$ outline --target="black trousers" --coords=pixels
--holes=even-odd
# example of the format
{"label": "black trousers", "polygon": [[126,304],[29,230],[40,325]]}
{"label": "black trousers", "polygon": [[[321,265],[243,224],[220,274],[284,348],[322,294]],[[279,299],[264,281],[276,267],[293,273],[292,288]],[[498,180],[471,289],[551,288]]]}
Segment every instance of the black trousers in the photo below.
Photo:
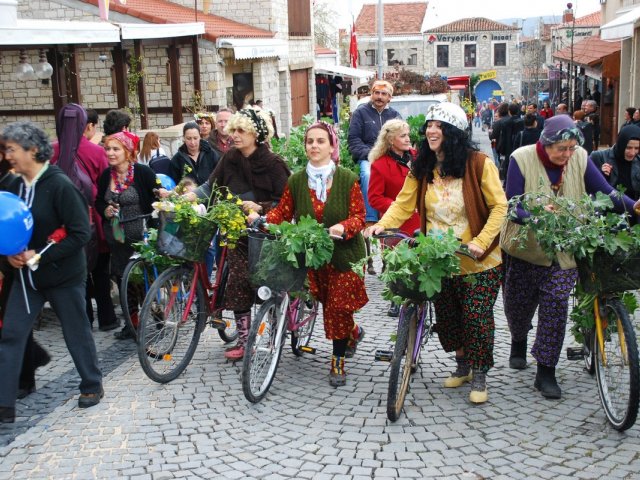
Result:
{"label": "black trousers", "polygon": [[114,323],[118,323],[118,319],[115,312],[111,296],[111,284],[109,271],[110,253],[106,252],[98,255],[96,266],[87,276],[86,305],[87,315],[91,324],[93,324],[94,318],[93,307],[91,299],[92,297],[96,299],[98,323],[99,328]]}

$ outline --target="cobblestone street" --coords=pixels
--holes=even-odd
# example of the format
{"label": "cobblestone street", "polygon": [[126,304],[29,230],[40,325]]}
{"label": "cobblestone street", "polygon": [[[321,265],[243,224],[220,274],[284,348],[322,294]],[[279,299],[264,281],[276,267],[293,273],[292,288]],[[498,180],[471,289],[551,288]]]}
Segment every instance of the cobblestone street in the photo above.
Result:
{"label": "cobblestone street", "polygon": [[[386,316],[388,304],[380,298],[381,284],[377,277],[366,277],[370,302],[356,317],[367,333],[354,359],[347,360],[348,384],[336,390],[328,385],[331,345],[324,337],[321,324],[317,324],[312,343],[318,353],[297,358],[285,347],[275,380],[265,400],[253,406],[243,396],[240,379],[241,363],[226,363],[223,357],[224,346],[215,330],[207,327],[191,365],[177,380],[163,386],[147,379],[139,365],[133,341],[115,341],[111,332],[94,331],[104,376],[105,397],[99,406],[85,410],[77,409],[78,378],[63,341],[57,321],[45,320],[35,336],[52,354],[53,362],[38,371],[36,392],[17,404],[18,419],[14,425],[0,425],[0,479],[84,479],[101,478],[162,480],[175,478],[346,479],[392,478],[529,479],[640,479],[640,421],[622,435],[608,425],[599,400],[595,378],[584,371],[582,362],[569,362],[564,355],[558,366],[558,380],[564,392],[560,401],[546,400],[534,389],[535,363],[529,355],[529,368],[519,372],[508,368],[509,336],[500,297],[496,306],[495,366],[488,375],[489,402],[476,407],[468,402],[469,386],[445,390],[441,384],[455,366],[453,355],[444,353],[434,337],[422,354],[422,365],[414,377],[402,417],[393,425],[386,419],[386,398],[389,364],[374,361],[374,350],[392,348],[391,336],[397,321]],[[488,145],[486,134],[476,131],[484,150]],[[566,346],[573,343],[568,333]]]}

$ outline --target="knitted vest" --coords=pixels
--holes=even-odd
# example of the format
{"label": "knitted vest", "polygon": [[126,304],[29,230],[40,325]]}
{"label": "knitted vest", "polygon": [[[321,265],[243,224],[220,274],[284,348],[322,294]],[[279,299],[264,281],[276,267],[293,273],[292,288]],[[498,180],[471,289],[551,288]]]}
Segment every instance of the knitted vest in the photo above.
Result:
{"label": "knitted vest", "polygon": [[[540,192],[553,196],[553,191],[546,170],[537,156],[535,144],[518,149],[512,154],[525,180],[524,192]],[[531,231],[529,232],[525,248],[520,248],[513,240],[518,233],[522,226],[514,222],[507,220],[503,226],[501,234],[501,246],[506,252],[515,257],[529,262],[536,265],[549,266],[553,263],[554,258],[549,258],[542,250]],[[585,192],[584,176],[587,164],[587,151],[579,147],[571,157],[564,173],[563,182],[557,195],[575,200],[579,200]],[[565,253],[558,252],[555,257],[559,266],[564,270],[576,267],[574,257]]]}
{"label": "knitted vest", "polygon": [[[350,191],[357,179],[356,175],[342,167],[338,166],[334,175],[331,188],[326,201],[321,223],[327,228],[349,218]],[[339,271],[344,272],[351,270],[351,264],[363,258],[366,254],[364,239],[361,233],[346,241],[335,241],[334,250],[330,263]],[[315,219],[315,215],[308,185],[308,176],[305,169],[293,174],[288,180],[288,185],[293,197],[295,208],[295,219],[308,215]]]}
{"label": "knitted vest", "polygon": [[[479,152],[473,152],[466,166],[462,190],[464,203],[470,230],[473,237],[475,237],[481,232],[489,217],[490,211],[485,201],[481,188],[482,177],[486,155]],[[426,234],[426,214],[425,197],[428,186],[426,176],[422,181],[418,193],[418,208],[421,225],[420,229],[423,234]],[[493,251],[498,244],[498,237],[496,237],[484,253],[478,260],[482,261],[487,255]]]}

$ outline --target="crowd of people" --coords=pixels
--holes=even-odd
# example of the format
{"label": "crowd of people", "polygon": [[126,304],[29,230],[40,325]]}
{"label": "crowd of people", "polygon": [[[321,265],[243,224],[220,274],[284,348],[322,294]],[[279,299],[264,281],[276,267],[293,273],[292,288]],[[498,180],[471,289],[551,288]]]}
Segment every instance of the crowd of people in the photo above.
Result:
{"label": "crowd of people", "polygon": [[[456,388],[470,383],[469,401],[476,404],[488,401],[487,374],[494,365],[494,305],[501,287],[511,338],[510,368],[526,369],[528,336],[536,309],[539,321],[531,353],[537,363],[535,386],[545,398],[561,398],[555,372],[565,333],[569,296],[577,277],[574,258],[561,253],[549,259],[532,238],[528,249],[516,249],[510,242],[528,213],[520,208],[507,220],[508,199],[526,192],[539,191],[575,199],[586,193],[610,193],[621,185],[627,194],[614,202],[617,210],[631,212],[640,205],[640,126],[635,125],[636,109],[611,148],[599,151],[596,112],[589,100],[573,118],[548,104],[528,104],[523,117],[520,105],[504,103],[489,115],[481,107],[477,117],[495,143],[496,158],[481,153],[468,134],[468,119],[461,107],[447,101],[430,107],[422,130],[424,139],[412,146],[409,126],[390,105],[394,87],[387,81],[373,82],[371,101],[353,111],[347,145],[359,168],[359,176],[340,166],[338,136],[333,126],[320,121],[309,125],[304,134],[307,167],[292,175],[284,159],[269,148],[274,132],[271,116],[259,108],[221,109],[215,114],[201,113],[183,126],[183,144],[170,159],[155,133],[149,132],[142,141],[129,130],[130,118],[124,111],[110,111],[104,119],[101,145],[91,143],[98,120],[96,112],[71,103],[57,118],[57,141],[52,145],[44,131],[32,122],[16,122],[3,129],[0,145],[0,188],[18,195],[33,212],[34,233],[24,252],[0,258],[3,281],[0,299],[2,326],[0,343],[0,420],[14,422],[16,400],[36,391],[34,370],[49,361],[49,354],[33,339],[33,324],[47,300],[60,320],[67,346],[81,379],[78,406],[84,408],[98,404],[105,393],[91,328],[96,315],[101,332],[121,326],[110,296],[111,279],[120,277],[133,251],[132,244],[140,240],[155,197],[159,194],[156,174],[168,174],[176,184],[191,184],[186,198],[207,202],[215,188],[222,187],[240,199],[249,222],[262,215],[272,224],[311,215],[344,241],[338,241],[329,264],[308,274],[311,294],[322,304],[325,334],[333,346],[328,379],[334,388],[347,384],[346,358],[352,357],[365,332],[354,316],[369,300],[364,282],[350,267],[366,256],[366,238],[392,227],[408,233],[453,229],[475,259],[462,255],[460,273],[444,280],[441,293],[434,299],[438,337],[444,351],[455,352],[455,367],[443,387]],[[243,358],[256,293],[248,280],[248,245],[242,241],[227,254],[230,268],[224,307],[234,312],[239,340],[223,353],[231,361]],[[62,230],[63,236],[41,256],[38,270],[29,269],[26,264],[47,245],[51,235]],[[213,268],[217,240],[212,233],[208,270]],[[115,334],[120,340],[133,336],[126,327]],[[387,315],[397,317],[399,305],[390,304]],[[92,297],[98,310],[94,316]]]}

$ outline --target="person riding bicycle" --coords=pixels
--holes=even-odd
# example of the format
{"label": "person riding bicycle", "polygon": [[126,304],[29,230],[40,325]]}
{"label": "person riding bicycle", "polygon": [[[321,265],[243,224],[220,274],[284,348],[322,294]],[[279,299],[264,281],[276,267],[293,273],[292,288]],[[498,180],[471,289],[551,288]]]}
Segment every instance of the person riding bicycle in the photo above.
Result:
{"label": "person riding bicycle", "polygon": [[[546,398],[561,399],[561,390],[557,383],[555,371],[560,355],[565,335],[569,298],[578,274],[573,256],[560,252],[553,258],[546,256],[533,237],[524,249],[509,240],[515,237],[522,219],[530,215],[520,207],[515,212],[520,220],[506,222],[501,233],[501,245],[504,251],[505,276],[503,291],[504,310],[511,334],[511,350],[509,364],[512,369],[526,369],[527,334],[532,328],[533,314],[538,310],[537,332],[531,353],[537,362],[537,370],[534,386]],[[583,141],[583,135],[568,115],[558,115],[547,120],[539,140],[536,144],[523,147],[513,152],[507,173],[506,192],[508,198],[531,192],[539,192],[579,200],[585,193],[594,194],[598,191],[611,196],[616,212],[634,211],[634,201],[625,195],[622,200],[618,199],[612,186],[608,184],[596,165],[587,158],[587,151],[580,147]]]}
{"label": "person riding bicycle", "polygon": [[[305,149],[309,161],[306,168],[296,173],[290,177],[279,204],[266,215],[266,222],[276,224],[306,215],[313,215],[317,221],[328,226],[330,234],[344,237],[344,241],[336,241],[333,256],[330,263],[318,270],[309,270],[308,276],[311,294],[322,303],[325,334],[333,343],[333,351],[329,381],[330,385],[336,387],[346,385],[346,375],[344,363],[348,348],[353,351],[364,336],[364,330],[354,322],[354,313],[368,303],[364,280],[351,270],[351,264],[365,257],[364,240],[361,233],[365,225],[365,209],[363,196],[355,175],[345,168],[336,165],[339,149],[337,136],[332,126],[324,122],[316,122],[308,127],[305,133]],[[259,214],[250,214],[249,221],[257,219]]]}
{"label": "person riding bicycle", "polygon": [[[270,150],[268,144],[274,131],[267,113],[244,108],[232,116],[226,126],[234,145],[222,158],[208,180],[194,192],[186,195],[192,198],[209,198],[214,187],[224,187],[232,194],[236,195],[242,200],[245,213],[256,212],[264,215],[280,200],[290,173],[288,167],[281,157]],[[228,250],[227,259],[229,267],[229,273],[224,296],[224,308],[234,312],[238,334],[237,344],[225,351],[225,357],[231,360],[238,360],[244,357],[244,348],[249,330],[251,318],[251,308],[254,302],[255,293],[249,282],[248,263],[248,246],[245,238],[239,242],[235,248]]]}
{"label": "person riding bicycle", "polygon": [[409,175],[396,199],[378,223],[368,229],[367,234],[379,234],[387,228],[399,227],[418,209],[422,233],[435,229],[446,231],[451,227],[477,261],[461,255],[461,273],[443,281],[441,293],[434,299],[436,318],[436,330],[444,351],[456,351],[457,368],[444,383],[445,387],[454,388],[472,380],[469,399],[473,403],[482,403],[487,401],[486,373],[493,366],[494,326],[493,307],[500,287],[501,277],[501,256],[498,244],[498,235],[507,211],[507,203],[497,168],[492,159],[479,152],[471,142],[467,133],[468,122],[465,112],[455,104],[444,102],[430,107],[426,114],[426,141],[422,141],[417,159],[412,163]]}

